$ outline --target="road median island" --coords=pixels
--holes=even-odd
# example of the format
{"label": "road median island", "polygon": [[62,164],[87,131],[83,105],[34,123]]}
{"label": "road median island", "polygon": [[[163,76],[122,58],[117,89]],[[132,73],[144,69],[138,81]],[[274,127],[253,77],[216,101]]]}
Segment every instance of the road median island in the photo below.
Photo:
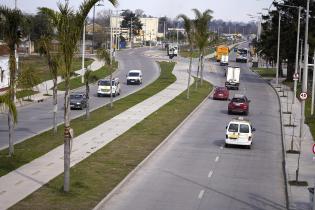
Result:
{"label": "road median island", "polygon": [[63,173],[11,208],[13,209],[92,209],[143,160],[192,112],[208,95],[213,87],[205,81],[203,86],[196,89],[191,88],[191,96],[189,100],[186,99],[186,91],[185,91],[150,115],[114,140],[87,158],[71,168],[71,192],[67,194],[62,193],[63,177]]}
{"label": "road median island", "polygon": [[[162,62],[160,63],[161,71],[159,78],[151,84],[140,90],[132,94],[114,102],[114,108],[105,105],[91,112],[89,119],[85,119],[85,115],[72,120],[71,121],[71,126],[75,132],[75,136],[78,136],[112,118],[133,106],[156,94],[171,84],[176,80],[175,76],[171,73],[175,63]],[[37,135],[29,139],[15,145],[15,153],[13,157],[7,157],[8,149],[0,150],[0,177],[22,166],[47,153],[57,147],[63,144],[63,135],[64,129],[63,124],[58,126],[58,132],[54,136],[52,130],[47,131]]]}

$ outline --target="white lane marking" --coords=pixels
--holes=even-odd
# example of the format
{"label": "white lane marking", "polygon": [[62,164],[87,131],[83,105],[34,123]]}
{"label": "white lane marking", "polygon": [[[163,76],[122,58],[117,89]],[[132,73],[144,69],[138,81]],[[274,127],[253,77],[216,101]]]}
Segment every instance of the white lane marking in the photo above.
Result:
{"label": "white lane marking", "polygon": [[223,144],[220,148],[222,150],[224,148]]}
{"label": "white lane marking", "polygon": [[219,157],[218,155],[215,159],[215,162],[218,162],[219,158]]}
{"label": "white lane marking", "polygon": [[211,170],[208,175],[208,179],[209,177],[210,179],[213,174],[213,171]]}
{"label": "white lane marking", "polygon": [[198,196],[199,199],[202,199],[203,196],[205,191],[203,190],[201,190]]}

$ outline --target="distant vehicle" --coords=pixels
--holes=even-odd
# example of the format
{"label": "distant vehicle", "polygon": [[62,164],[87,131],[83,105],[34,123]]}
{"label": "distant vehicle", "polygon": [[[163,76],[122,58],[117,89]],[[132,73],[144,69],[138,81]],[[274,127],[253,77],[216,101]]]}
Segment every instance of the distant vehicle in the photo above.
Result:
{"label": "distant vehicle", "polygon": [[226,73],[226,79],[225,86],[229,89],[239,89],[240,79],[240,69],[241,68],[237,67],[228,66]]}
{"label": "distant vehicle", "polygon": [[98,88],[97,95],[98,97],[103,96],[110,96],[112,94],[115,98],[115,96],[120,95],[121,88],[120,85],[119,78],[116,78],[112,79],[112,92],[110,89],[111,84],[109,79],[103,79],[98,81]]}
{"label": "distant vehicle", "polygon": [[240,62],[247,63],[248,59],[248,49],[246,48],[240,48],[237,50],[236,61],[236,62]]}
{"label": "distant vehicle", "polygon": [[229,56],[227,55],[222,55],[221,58],[220,64],[221,66],[225,66],[228,65]]}
{"label": "distant vehicle", "polygon": [[237,52],[238,50],[239,49],[235,47],[234,50],[234,52]]}
{"label": "distant vehicle", "polygon": [[81,109],[86,108],[87,104],[87,99],[85,93],[84,93],[75,92],[70,94],[70,109]]}
{"label": "distant vehicle", "polygon": [[228,100],[229,96],[229,90],[225,87],[216,87],[214,91],[213,98],[215,100]]}
{"label": "distant vehicle", "polygon": [[245,95],[239,94],[235,94],[228,105],[228,114],[236,113],[240,113],[246,115],[248,115],[249,109],[249,105],[250,101]]}
{"label": "distant vehicle", "polygon": [[132,84],[142,84],[142,71],[140,70],[130,70],[127,75],[127,85]]}
{"label": "distant vehicle", "polygon": [[256,129],[252,127],[251,123],[247,120],[245,120],[242,118],[237,118],[239,119],[235,119],[231,120],[226,128],[225,147],[229,147],[231,145],[240,145],[247,146],[248,149],[250,149],[252,144],[253,138],[253,133]]}
{"label": "distant vehicle", "polygon": [[216,47],[215,57],[217,62],[220,62],[221,60],[222,55],[227,55],[227,57],[229,53],[229,49],[228,46],[224,45],[220,45]]}

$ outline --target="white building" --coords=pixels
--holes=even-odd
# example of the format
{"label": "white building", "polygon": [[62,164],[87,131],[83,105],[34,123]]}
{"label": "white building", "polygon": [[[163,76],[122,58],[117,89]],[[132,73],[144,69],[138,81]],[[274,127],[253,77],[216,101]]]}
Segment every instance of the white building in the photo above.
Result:
{"label": "white building", "polygon": [[9,85],[9,57],[5,56],[0,56],[0,91],[8,87]]}

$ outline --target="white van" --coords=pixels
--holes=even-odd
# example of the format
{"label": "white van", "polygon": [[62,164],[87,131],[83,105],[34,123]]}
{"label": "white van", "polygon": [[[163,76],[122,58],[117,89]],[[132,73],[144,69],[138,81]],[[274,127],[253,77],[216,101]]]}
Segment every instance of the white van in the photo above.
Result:
{"label": "white van", "polygon": [[140,70],[130,70],[127,75],[127,85],[132,84],[142,84],[142,71]]}
{"label": "white van", "polygon": [[[97,95],[98,97],[103,96],[110,96],[111,93],[110,88],[110,80],[108,79],[103,79],[98,81],[98,88]],[[120,85],[119,78],[116,78],[112,79],[112,94],[114,97],[118,95],[120,95],[120,91],[121,91]]]}
{"label": "white van", "polygon": [[239,118],[231,120],[226,128],[226,132],[225,145],[227,147],[230,145],[242,145],[246,146],[250,149],[253,139],[253,132],[255,131],[255,127],[254,129],[251,124],[248,120],[244,120],[243,118],[239,117]]}

